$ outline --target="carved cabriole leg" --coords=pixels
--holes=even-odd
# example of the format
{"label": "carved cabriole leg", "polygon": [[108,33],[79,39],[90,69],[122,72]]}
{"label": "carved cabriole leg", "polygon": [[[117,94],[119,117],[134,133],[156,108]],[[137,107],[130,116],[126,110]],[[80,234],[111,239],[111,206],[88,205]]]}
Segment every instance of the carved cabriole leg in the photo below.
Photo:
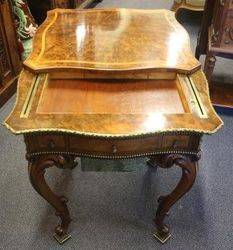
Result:
{"label": "carved cabriole leg", "polygon": [[216,61],[216,57],[211,53],[208,52],[206,56],[204,68],[204,72],[208,81],[210,90],[211,92],[211,80],[212,76]]}
{"label": "carved cabriole leg", "polygon": [[157,231],[154,236],[161,242],[164,243],[171,237],[168,226],[164,222],[165,217],[168,213],[171,207],[184,195],[189,191],[193,184],[195,180],[196,176],[196,163],[194,162],[199,159],[194,159],[190,156],[174,154],[169,155],[161,155],[153,157],[153,162],[156,162],[159,167],[165,168],[169,168],[176,165],[182,169],[182,176],[178,184],[174,190],[170,194],[166,196],[162,196],[158,198],[159,205],[156,214],[155,223],[157,227]]}
{"label": "carved cabriole leg", "polygon": [[63,243],[71,237],[71,236],[67,234],[68,228],[71,221],[69,211],[66,204],[68,200],[63,196],[58,196],[53,193],[47,184],[44,177],[46,169],[55,166],[62,168],[66,165],[66,161],[64,157],[59,155],[55,155],[51,154],[52,155],[44,155],[27,158],[29,162],[28,168],[29,172],[30,181],[32,185],[38,193],[54,207],[56,211],[56,215],[60,217],[61,221],[60,225],[56,226],[54,238],[55,237],[59,243]]}

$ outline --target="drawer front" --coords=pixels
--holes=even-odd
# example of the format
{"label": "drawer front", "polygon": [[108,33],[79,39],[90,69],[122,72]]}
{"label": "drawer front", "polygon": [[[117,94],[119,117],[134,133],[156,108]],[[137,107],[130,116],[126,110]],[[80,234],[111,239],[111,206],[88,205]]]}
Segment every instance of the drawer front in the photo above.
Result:
{"label": "drawer front", "polygon": [[70,142],[69,147],[72,152],[79,152],[88,155],[92,155],[96,156],[100,155],[113,156],[111,157],[118,156],[128,156],[147,153],[158,151],[160,147],[160,136],[151,137],[139,139],[118,139],[120,140],[112,139],[100,139],[90,138],[88,139],[80,137],[79,138],[71,137],[69,141]]}
{"label": "drawer front", "polygon": [[192,135],[159,135],[141,138],[127,139],[117,139],[105,138],[107,139],[85,137],[72,135],[52,135],[43,135],[25,136],[25,140],[27,147],[27,153],[50,152],[62,152],[73,153],[82,156],[114,158],[115,157],[128,157],[148,155],[161,152],[185,151],[198,152],[200,136]]}
{"label": "drawer front", "polygon": [[25,137],[25,141],[27,146],[27,151],[30,152],[36,152],[55,151],[60,151],[65,152],[67,149],[65,139],[66,141],[66,137],[65,136],[53,135],[44,135],[42,136],[33,136]]}
{"label": "drawer front", "polygon": [[39,147],[42,148],[47,148],[52,150],[57,148],[60,149],[64,149],[65,147],[65,138],[62,136],[55,136],[45,135],[47,136],[40,137],[38,141]]}
{"label": "drawer front", "polygon": [[186,135],[179,135],[175,136],[169,135],[165,135],[164,137],[163,135],[162,148],[165,149],[188,149],[189,147],[189,140],[190,136]]}

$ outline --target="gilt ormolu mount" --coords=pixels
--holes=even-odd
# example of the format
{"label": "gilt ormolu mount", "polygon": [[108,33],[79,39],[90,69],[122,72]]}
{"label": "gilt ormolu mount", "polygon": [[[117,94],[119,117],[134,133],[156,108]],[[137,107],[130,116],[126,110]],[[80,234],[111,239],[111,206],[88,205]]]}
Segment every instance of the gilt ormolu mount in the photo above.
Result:
{"label": "gilt ormolu mount", "polygon": [[165,216],[173,204],[183,196],[191,188],[196,176],[196,163],[200,156],[200,141],[203,134],[212,134],[221,127],[222,122],[215,112],[210,102],[207,82],[198,62],[191,54],[187,32],[176,22],[173,12],[162,10],[95,9],[97,10],[55,10],[50,12],[46,21],[38,30],[34,40],[33,52],[26,62],[20,77],[16,107],[4,124],[14,133],[24,135],[26,145],[30,179],[32,184],[39,194],[47,200],[55,209],[62,222],[55,228],[55,238],[61,243],[70,238],[68,227],[71,221],[66,198],[54,194],[46,183],[44,177],[46,169],[53,166],[61,168],[74,166],[75,157],[89,157],[103,159],[117,159],[149,156],[149,166],[159,166],[163,168],[169,168],[175,165],[182,169],[182,177],[175,190],[168,195],[160,198],[155,220],[157,230],[155,237],[164,243],[170,236],[169,228],[164,223]]}

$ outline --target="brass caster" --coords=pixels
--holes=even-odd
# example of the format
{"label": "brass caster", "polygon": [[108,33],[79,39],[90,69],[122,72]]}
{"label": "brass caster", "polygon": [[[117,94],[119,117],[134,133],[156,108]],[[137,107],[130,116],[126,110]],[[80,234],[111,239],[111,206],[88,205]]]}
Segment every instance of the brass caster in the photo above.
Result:
{"label": "brass caster", "polygon": [[154,236],[159,242],[163,244],[166,243],[171,236],[171,234],[169,232],[167,233],[162,232],[158,230],[157,231],[154,235]]}
{"label": "brass caster", "polygon": [[59,236],[59,235],[55,233],[53,236],[57,241],[58,243],[62,245],[63,244],[71,238],[71,235],[69,234],[65,234],[61,236]]}

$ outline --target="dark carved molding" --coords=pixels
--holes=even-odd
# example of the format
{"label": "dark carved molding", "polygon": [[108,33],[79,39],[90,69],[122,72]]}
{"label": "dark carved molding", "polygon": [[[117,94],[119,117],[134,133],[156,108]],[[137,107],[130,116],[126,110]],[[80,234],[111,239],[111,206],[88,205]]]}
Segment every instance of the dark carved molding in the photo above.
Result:
{"label": "dark carved molding", "polygon": [[233,42],[233,28],[231,28],[227,27],[225,30],[225,34],[226,32],[225,37],[225,44],[229,44]]}
{"label": "dark carved molding", "polygon": [[75,8],[76,4],[76,1],[74,0],[53,0],[51,1],[52,5],[52,8]]}
{"label": "dark carved molding", "polygon": [[3,37],[3,32],[1,26],[0,27],[0,58],[1,70],[3,74],[9,71],[10,68],[9,65],[6,49]]}

